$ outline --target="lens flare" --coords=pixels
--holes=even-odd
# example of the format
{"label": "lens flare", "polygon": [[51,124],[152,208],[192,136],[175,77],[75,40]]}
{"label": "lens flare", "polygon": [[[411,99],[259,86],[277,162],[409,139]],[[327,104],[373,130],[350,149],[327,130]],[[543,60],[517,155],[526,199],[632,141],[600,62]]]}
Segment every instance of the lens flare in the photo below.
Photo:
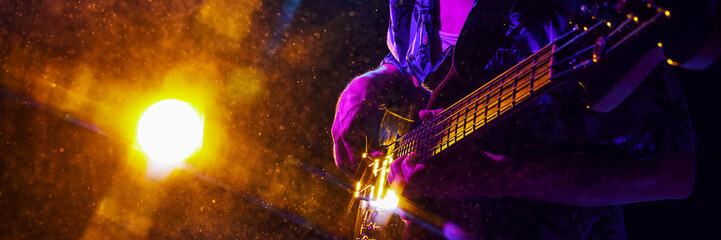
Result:
{"label": "lens flare", "polygon": [[175,165],[180,163],[201,147],[203,134],[203,121],[200,115],[196,112],[194,108],[187,103],[176,99],[169,99],[155,103],[144,112],[139,121],[137,131],[137,140],[140,146],[143,150],[153,162],[164,165]]}

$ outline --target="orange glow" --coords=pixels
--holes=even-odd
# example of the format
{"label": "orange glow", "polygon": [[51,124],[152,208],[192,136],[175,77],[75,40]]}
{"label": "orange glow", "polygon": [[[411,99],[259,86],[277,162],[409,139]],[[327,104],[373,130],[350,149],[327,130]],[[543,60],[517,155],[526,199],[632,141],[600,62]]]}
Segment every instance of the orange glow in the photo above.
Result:
{"label": "orange glow", "polygon": [[247,103],[251,102],[256,99],[257,95],[264,89],[262,83],[266,80],[264,76],[255,69],[251,68],[237,68],[232,70],[228,74],[228,90],[232,97],[243,102]]}
{"label": "orange glow", "polygon": [[204,2],[197,20],[201,23],[205,24],[217,32],[234,40],[239,40],[245,37],[248,33],[251,25],[252,18],[252,13],[261,5],[259,0],[243,1],[235,1],[231,2],[219,0],[210,0]]}
{"label": "orange glow", "polygon": [[[348,78],[352,69],[341,70],[331,83],[325,69],[337,69],[337,61],[327,57],[326,49],[356,45],[341,42],[337,29],[346,29],[344,14],[331,14],[328,20],[319,12],[309,12],[304,3],[285,31],[279,31],[277,14],[285,1],[239,1],[217,0],[189,1],[60,1],[42,0],[38,1],[3,1],[2,6],[7,11],[0,34],[3,50],[0,67],[3,76],[0,80],[3,89],[26,97],[43,105],[39,115],[51,114],[89,125],[101,135],[90,138],[86,132],[51,122],[28,119],[36,133],[40,128],[49,132],[30,136],[39,141],[24,145],[27,149],[48,148],[50,152],[38,152],[37,162],[58,156],[72,165],[51,162],[52,170],[64,170],[66,177],[68,169],[86,169],[91,178],[62,178],[69,180],[51,184],[33,185],[33,189],[72,192],[73,201],[52,200],[51,209],[30,207],[48,212],[58,206],[67,209],[54,227],[74,231],[85,225],[88,239],[144,239],[150,233],[171,236],[187,231],[200,238],[237,238],[235,229],[250,218],[235,218],[230,214],[242,214],[246,208],[238,197],[215,188],[183,171],[175,171],[162,181],[147,178],[150,173],[171,168],[148,161],[137,139],[138,121],[146,108],[163,99],[174,98],[190,103],[196,111],[203,113],[203,149],[194,153],[181,164],[223,181],[236,189],[253,190],[257,197],[336,234],[346,234],[346,226],[334,216],[336,209],[327,205],[339,195],[322,186],[334,187],[328,179],[311,174],[299,168],[308,162],[330,173],[336,169],[307,149],[319,145],[307,143],[307,148],[295,148],[320,136],[323,129],[310,129],[327,117],[314,111],[333,105],[328,99],[337,97],[332,87],[319,92],[315,83],[334,84]],[[283,231],[250,227],[240,238],[281,238],[294,229]],[[269,56],[266,48],[273,39],[278,39],[275,56]],[[347,57],[373,66],[374,56]],[[206,214],[210,206],[218,207],[222,215]],[[211,206],[205,197],[227,200]],[[92,222],[81,216],[95,210]],[[369,25],[376,22],[367,18],[355,17]],[[283,151],[275,151],[276,146],[290,147]],[[177,219],[175,213],[188,214]],[[44,221],[43,229],[52,224]],[[351,23],[351,34],[357,28]],[[38,179],[48,178],[36,173]],[[357,7],[368,8],[368,3]]]}

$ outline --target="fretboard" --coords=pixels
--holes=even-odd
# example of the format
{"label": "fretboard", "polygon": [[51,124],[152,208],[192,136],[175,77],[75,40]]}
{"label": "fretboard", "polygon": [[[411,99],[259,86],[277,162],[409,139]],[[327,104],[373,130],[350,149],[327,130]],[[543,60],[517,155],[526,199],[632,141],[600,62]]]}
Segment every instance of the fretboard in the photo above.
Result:
{"label": "fretboard", "polygon": [[519,106],[543,92],[551,85],[551,78],[550,67],[553,61],[552,55],[555,45],[551,44],[541,49],[517,64],[454,104],[432,118],[424,122],[404,136],[394,150],[396,157],[415,152],[419,155],[419,161],[422,162],[439,154],[463,139],[486,127],[495,120]]}

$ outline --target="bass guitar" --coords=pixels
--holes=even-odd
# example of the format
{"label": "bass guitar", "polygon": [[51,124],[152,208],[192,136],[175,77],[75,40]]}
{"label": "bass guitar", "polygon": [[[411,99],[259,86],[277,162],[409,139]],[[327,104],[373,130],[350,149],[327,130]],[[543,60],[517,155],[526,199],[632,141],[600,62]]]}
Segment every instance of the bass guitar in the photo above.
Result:
{"label": "bass guitar", "polygon": [[[467,143],[528,104],[564,84],[580,84],[583,88],[588,109],[600,112],[609,112],[630,95],[660,63],[692,70],[706,69],[721,52],[721,16],[717,1],[712,0],[689,2],[681,1],[616,0],[598,2],[581,8],[573,19],[574,28],[494,78],[483,79],[463,73],[461,64],[454,61],[455,56],[447,58],[449,71],[437,71],[445,76],[434,92],[428,109],[445,108],[442,112],[419,124],[408,119],[408,114],[398,114],[387,108],[381,125],[377,149],[385,154],[380,155],[365,153],[357,179],[352,206],[358,206],[354,239],[375,239],[399,237],[398,230],[403,228],[402,223],[387,223],[399,210],[399,201],[404,206],[401,210],[416,223],[423,223],[421,227],[435,234],[443,235],[448,222],[441,213],[428,213],[408,199],[402,199],[391,190],[387,176],[390,171],[390,165],[395,158],[414,152],[418,154],[418,161],[422,163],[440,159]],[[463,95],[443,93],[444,85],[463,84],[469,80],[486,83]],[[461,37],[457,45],[473,45]],[[473,66],[482,70],[483,65]],[[468,18],[475,17],[472,11]],[[456,100],[452,96],[463,96]]]}

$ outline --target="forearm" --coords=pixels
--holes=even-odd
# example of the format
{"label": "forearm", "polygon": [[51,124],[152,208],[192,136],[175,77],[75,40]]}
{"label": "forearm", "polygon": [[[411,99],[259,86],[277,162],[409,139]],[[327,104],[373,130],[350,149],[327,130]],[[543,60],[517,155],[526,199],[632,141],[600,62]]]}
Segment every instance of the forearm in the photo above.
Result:
{"label": "forearm", "polygon": [[490,187],[495,189],[494,195],[524,197],[548,202],[572,205],[587,206],[612,205],[654,200],[684,198],[689,195],[693,187],[693,180],[695,167],[693,148],[653,159],[637,160],[628,158],[622,159],[583,153],[563,154],[550,158],[529,163],[497,163],[501,166],[494,176],[496,185]]}

